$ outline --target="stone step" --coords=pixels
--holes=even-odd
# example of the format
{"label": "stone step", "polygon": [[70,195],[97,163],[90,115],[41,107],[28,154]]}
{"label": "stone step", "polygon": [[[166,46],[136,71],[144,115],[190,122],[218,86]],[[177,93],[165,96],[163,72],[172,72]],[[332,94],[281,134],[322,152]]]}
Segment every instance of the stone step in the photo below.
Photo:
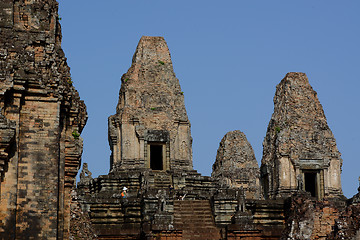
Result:
{"label": "stone step", "polygon": [[192,231],[184,230],[183,232],[182,239],[193,240],[217,240],[221,239],[220,236],[219,232],[218,230],[214,231],[207,229],[209,230],[203,231]]}
{"label": "stone step", "polygon": [[182,239],[187,239],[191,240],[202,239],[216,240],[220,239],[220,234],[219,229],[217,229],[215,225],[214,220],[211,209],[210,202],[206,200],[185,200],[181,201],[176,199],[174,202],[174,227],[178,229],[183,231]]}
{"label": "stone step", "polygon": [[172,180],[171,175],[169,175],[165,173],[155,173],[154,176],[154,182],[149,184],[155,189],[167,189],[171,184],[172,186]]}

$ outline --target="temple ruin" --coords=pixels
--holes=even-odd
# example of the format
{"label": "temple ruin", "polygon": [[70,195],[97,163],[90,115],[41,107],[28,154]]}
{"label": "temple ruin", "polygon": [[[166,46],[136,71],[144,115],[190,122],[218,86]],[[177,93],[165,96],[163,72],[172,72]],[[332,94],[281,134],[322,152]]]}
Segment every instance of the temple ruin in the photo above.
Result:
{"label": "temple ruin", "polygon": [[212,178],[214,178],[221,186],[231,188],[241,188],[244,190],[245,198],[256,199],[262,198],[260,186],[260,173],[258,164],[256,160],[254,152],[244,133],[237,130],[236,131],[228,132],[221,141],[217,153],[216,160],[213,166]]}
{"label": "temple ruin", "polygon": [[109,142],[112,153],[111,158],[111,169],[148,168],[155,170],[172,170],[177,169],[188,170],[192,169],[192,160],[190,124],[186,113],[183,94],[181,90],[179,82],[174,73],[169,51],[163,38],[157,37],[142,37],[134,55],[132,65],[126,74],[122,75],[122,82],[119,96],[119,100],[115,115],[109,117]]}
{"label": "temple ruin", "polygon": [[320,103],[304,73],[288,73],[276,88],[273,113],[266,133],[261,168],[257,163],[253,150],[244,133],[238,130],[226,133],[220,143],[211,176],[203,176],[193,169],[191,126],[185,109],[183,92],[173,70],[170,52],[163,37],[141,37],[129,69],[122,77],[118,103],[115,114],[109,117],[108,124],[109,143],[111,151],[109,174],[93,177],[91,172],[92,166],[84,163],[80,176],[80,182],[75,185],[75,177],[79,170],[82,151],[82,140],[80,136],[87,119],[86,107],[73,85],[66,59],[61,47],[61,28],[55,0],[20,1],[4,0],[0,3],[0,231],[0,239],[231,239],[360,239],[360,190],[352,199],[346,199],[342,194],[340,178],[342,159]]}
{"label": "temple ruin", "polygon": [[335,139],[327,123],[325,115],[316,93],[311,87],[305,74],[301,73],[288,73],[277,87],[274,99],[274,112],[271,118],[263,144],[263,157],[261,165],[261,176],[265,199],[266,198],[286,197],[299,190],[310,192],[312,196],[321,199],[325,197],[342,197],[340,173],[341,175],[342,158],[337,148]]}
{"label": "temple ruin", "polygon": [[[340,180],[342,160],[334,138],[329,128],[321,105],[305,74],[301,73],[288,73],[277,87],[274,102],[274,112],[270,121],[264,142],[264,153],[260,169],[257,163],[253,150],[244,133],[237,130],[226,134],[220,144],[211,177],[202,176],[193,169],[192,158],[190,123],[186,113],[183,94],[179,82],[174,73],[169,50],[163,37],[142,37],[135,52],[131,66],[121,79],[121,86],[116,114],[109,117],[109,143],[111,150],[111,168],[108,175],[103,175],[93,179],[83,172],[77,190],[80,204],[84,212],[88,212],[94,229],[100,239],[278,239],[293,235],[316,237],[323,237],[332,232],[331,229],[316,225],[322,222],[332,225],[345,208],[345,199],[342,194]],[[304,200],[310,210],[306,219],[308,226],[304,231],[300,226],[305,223],[297,220],[298,208],[297,201]],[[128,190],[126,199],[120,194],[124,188]],[[331,214],[324,214],[325,209],[332,209]],[[323,200],[320,205],[313,205],[318,200]]]}
{"label": "temple ruin", "polygon": [[0,135],[0,173],[1,177],[0,192],[0,239],[68,239],[70,222],[70,192],[74,185],[76,176],[80,166],[80,160],[82,152],[82,141],[80,134],[87,120],[86,108],[78,93],[73,86],[68,65],[61,47],[61,29],[58,19],[58,3],[54,0],[22,1],[5,0],[0,2],[0,30],[1,34],[0,43]]}

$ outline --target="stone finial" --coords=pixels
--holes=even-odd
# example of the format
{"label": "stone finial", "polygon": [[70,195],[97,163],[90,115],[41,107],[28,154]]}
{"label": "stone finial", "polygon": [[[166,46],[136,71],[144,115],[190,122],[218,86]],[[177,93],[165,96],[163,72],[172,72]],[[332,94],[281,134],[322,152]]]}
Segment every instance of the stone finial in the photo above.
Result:
{"label": "stone finial", "polygon": [[137,47],[136,51],[133,57],[133,64],[154,62],[159,65],[159,61],[166,63],[171,64],[171,61],[170,52],[168,48],[167,44],[164,38],[162,37],[143,36],[140,40]]}
{"label": "stone finial", "polygon": [[260,189],[259,178],[260,174],[258,164],[255,157],[254,152],[244,133],[238,130],[230,132],[228,132],[223,138],[220,143],[215,163],[213,165],[213,169],[212,176],[224,185],[233,188],[243,188],[247,198],[260,198]]}

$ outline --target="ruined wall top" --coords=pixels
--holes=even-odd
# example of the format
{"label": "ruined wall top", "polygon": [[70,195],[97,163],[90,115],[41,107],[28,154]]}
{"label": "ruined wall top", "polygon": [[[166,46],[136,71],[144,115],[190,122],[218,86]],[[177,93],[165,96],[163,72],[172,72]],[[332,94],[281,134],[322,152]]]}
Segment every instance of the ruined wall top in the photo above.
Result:
{"label": "ruined wall top", "polygon": [[287,155],[294,161],[301,159],[316,159],[329,160],[333,158],[341,160],[340,154],[337,148],[335,139],[329,127],[322,107],[318,99],[317,94],[310,85],[307,77],[304,73],[292,72],[287,74],[283,80],[277,85],[276,92],[274,99],[274,112],[269,123],[266,136],[263,143],[264,149],[264,153],[262,161],[264,163],[274,158],[274,154],[278,154],[283,156]]}

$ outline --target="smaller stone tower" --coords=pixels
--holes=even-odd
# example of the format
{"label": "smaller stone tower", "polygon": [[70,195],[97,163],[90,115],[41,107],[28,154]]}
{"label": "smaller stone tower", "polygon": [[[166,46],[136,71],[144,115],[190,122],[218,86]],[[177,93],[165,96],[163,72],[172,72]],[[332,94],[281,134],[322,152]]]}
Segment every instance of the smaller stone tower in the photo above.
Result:
{"label": "smaller stone tower", "polygon": [[258,164],[255,157],[253,149],[246,137],[245,134],[238,130],[229,132],[221,140],[217,153],[216,161],[213,165],[212,177],[216,179],[222,186],[233,188],[242,188],[244,191],[246,199],[259,199],[261,195],[260,192],[260,172]]}
{"label": "smaller stone tower", "polygon": [[115,115],[109,117],[109,142],[112,153],[111,158],[111,169],[137,169],[170,170],[178,169],[187,170],[192,170],[192,140],[190,130],[190,123],[187,116],[184,102],[184,98],[179,82],[174,73],[169,50],[163,37],[150,37],[144,36],[140,40],[133,58],[133,62],[127,73],[122,76],[122,81],[117,108]]}
{"label": "smaller stone tower", "polygon": [[291,72],[287,74],[277,87],[274,99],[274,112],[271,118],[263,144],[263,155],[261,169],[261,179],[265,197],[270,198],[285,197],[298,190],[304,190],[311,193],[312,196],[321,199],[324,197],[337,197],[342,195],[340,176],[342,163],[341,155],[337,148],[335,139],[329,127],[322,107],[317,97],[317,93],[312,88],[309,83],[308,79],[304,73]]}

